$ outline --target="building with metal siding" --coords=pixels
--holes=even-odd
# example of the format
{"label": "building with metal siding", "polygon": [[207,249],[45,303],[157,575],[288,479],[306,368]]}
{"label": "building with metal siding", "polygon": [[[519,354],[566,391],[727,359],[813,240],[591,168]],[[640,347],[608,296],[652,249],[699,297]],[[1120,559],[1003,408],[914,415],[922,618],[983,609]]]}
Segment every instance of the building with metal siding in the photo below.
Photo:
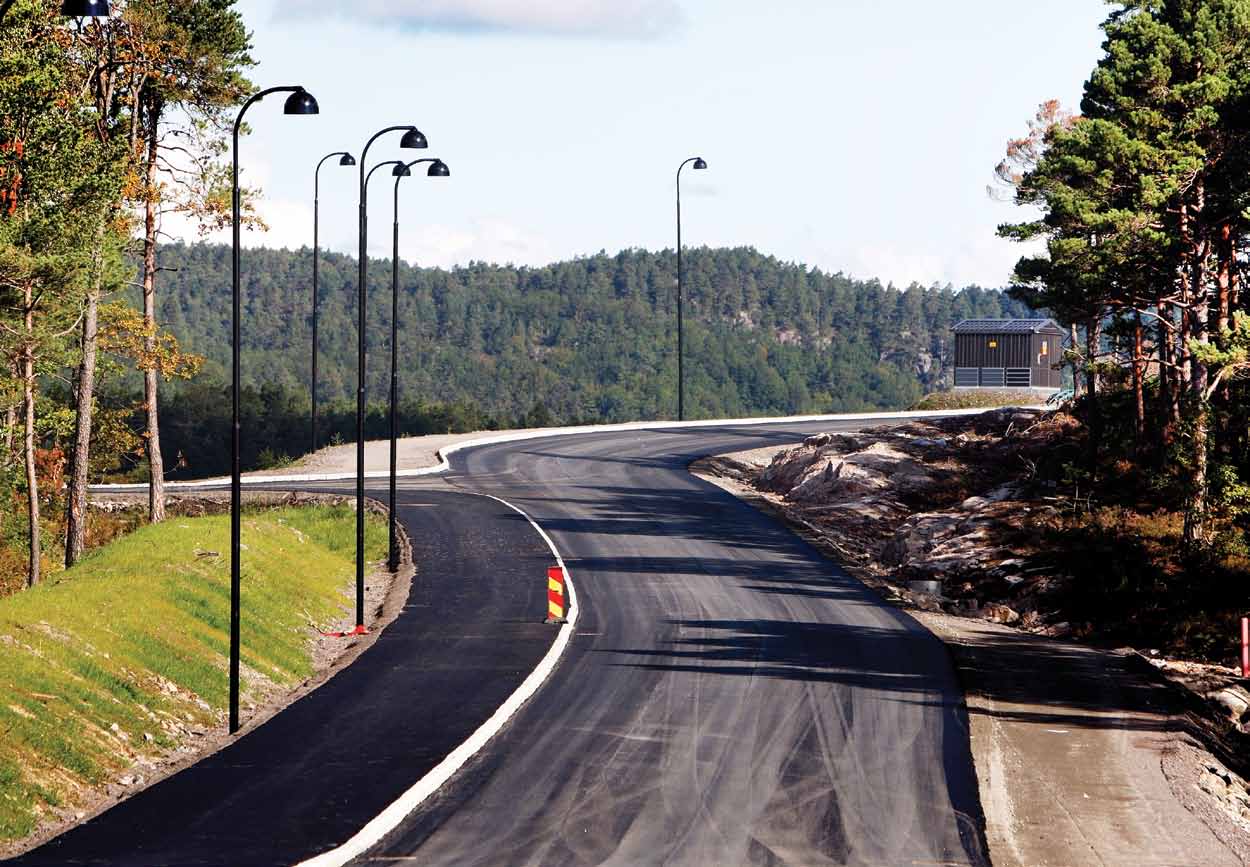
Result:
{"label": "building with metal siding", "polygon": [[1065,332],[1051,319],[972,319],[960,321],[953,329],[955,336],[955,388],[1035,389],[1053,391],[1061,387],[1060,371],[1056,367],[1062,354]]}

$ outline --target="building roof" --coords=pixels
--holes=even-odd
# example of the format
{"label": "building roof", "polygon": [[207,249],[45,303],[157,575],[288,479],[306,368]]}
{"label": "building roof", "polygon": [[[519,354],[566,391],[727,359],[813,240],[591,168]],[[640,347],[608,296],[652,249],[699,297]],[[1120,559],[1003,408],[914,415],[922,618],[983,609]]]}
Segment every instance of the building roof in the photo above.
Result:
{"label": "building roof", "polygon": [[1050,318],[1036,318],[1034,319],[965,319],[956,324],[952,330],[956,333],[987,334],[1028,333],[1037,333],[1045,331],[1064,333],[1062,329]]}

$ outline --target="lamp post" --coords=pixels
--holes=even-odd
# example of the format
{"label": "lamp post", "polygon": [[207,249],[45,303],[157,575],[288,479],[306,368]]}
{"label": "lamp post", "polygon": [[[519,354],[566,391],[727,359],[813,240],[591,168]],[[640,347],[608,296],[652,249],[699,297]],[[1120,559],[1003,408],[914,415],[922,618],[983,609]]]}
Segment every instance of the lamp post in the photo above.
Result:
{"label": "lamp post", "polygon": [[[399,147],[421,149],[428,147],[425,136],[414,126],[390,126],[375,133],[362,149],[360,159],[358,277],[358,382],[357,405],[357,467],[356,490],[357,497],[356,556],[356,625],[351,634],[363,634],[367,631],[364,624],[364,567],[365,507],[364,498],[365,451],[364,428],[366,387],[367,257],[367,153],[370,147],[381,135],[394,131],[404,131]],[[395,164],[401,161],[391,161],[383,164]]]}
{"label": "lamp post", "polygon": [[683,282],[681,228],[681,206],[680,185],[682,169],[688,164],[692,163],[695,170],[707,169],[707,163],[700,157],[692,157],[682,162],[677,172],[677,313],[678,335],[677,339],[678,359],[678,421],[684,421],[684,330],[683,307]]}
{"label": "lamp post", "polygon": [[316,452],[318,447],[317,424],[318,396],[318,344],[319,276],[319,174],[321,166],[329,159],[338,155],[340,166],[353,166],[357,163],[349,152],[333,152],[325,156],[318,162],[314,175],[314,238],[313,261],[312,298],[311,375],[311,452]]}
{"label": "lamp post", "polygon": [[392,309],[391,313],[389,421],[389,507],[388,530],[388,567],[392,573],[397,572],[399,567],[396,524],[397,436],[397,399],[398,395],[397,352],[398,289],[399,277],[399,233],[398,206],[399,184],[403,178],[411,175],[411,167],[428,162],[427,177],[448,177],[450,173],[448,166],[438,158],[423,158],[395,167],[393,245],[392,268]]}
{"label": "lamp post", "polygon": [[290,94],[284,102],[283,113],[290,115],[308,115],[320,113],[316,99],[300,86],[284,86],[266,89],[251,96],[240,109],[233,128],[232,213],[232,426],[231,531],[231,592],[229,686],[229,729],[232,734],[239,730],[239,707],[240,602],[241,588],[240,573],[241,483],[240,460],[240,295],[240,205],[238,149],[240,128],[246,111],[255,103],[272,93],[285,92]]}
{"label": "lamp post", "polygon": [[108,0],[64,0],[61,9],[61,15],[67,17],[109,17],[110,11]]}

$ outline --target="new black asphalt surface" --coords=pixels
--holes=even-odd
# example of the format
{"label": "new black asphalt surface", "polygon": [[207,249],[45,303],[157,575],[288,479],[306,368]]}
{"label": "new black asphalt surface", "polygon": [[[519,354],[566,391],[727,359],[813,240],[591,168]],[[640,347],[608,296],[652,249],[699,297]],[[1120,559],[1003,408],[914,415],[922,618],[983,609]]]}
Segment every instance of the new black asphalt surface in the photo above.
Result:
{"label": "new black asphalt surface", "polygon": [[527,510],[554,539],[570,570],[582,609],[577,635],[552,679],[476,761],[364,858],[363,862],[475,865],[669,864],[920,865],[985,863],[981,815],[961,693],[942,644],[908,617],[889,607],[782,526],[686,471],[694,457],[794,440],[836,424],[816,424],[592,434],[503,444],[456,455],[450,482],[501,495]]}
{"label": "new black asphalt surface", "polygon": [[[548,552],[520,517],[492,501],[429,490],[449,486],[501,495],[525,509],[551,534],[568,564],[583,608],[576,636],[552,678],[485,750],[361,862],[478,865],[531,864],[833,864],[920,865],[984,863],[982,825],[961,694],[942,645],[775,522],[686,472],[694,457],[796,440],[815,431],[864,425],[824,423],[602,433],[504,443],[457,454],[447,477],[404,481],[400,515],[414,540],[419,571],[408,608],[352,667],[225,751],[153,788],[18,862],[25,864],[289,864],[345,841],[487,718],[547,650],[553,632],[539,625]],[[444,594],[463,593],[449,609]]]}
{"label": "new black asphalt surface", "polygon": [[418,570],[405,609],[354,664],[234,744],[129,799],[12,863],[23,865],[287,865],[331,848],[353,835],[486,720],[548,651],[555,629],[542,623],[546,610],[546,567],[554,561],[545,543],[519,514],[490,498],[442,491],[404,491],[397,512],[412,541]]}

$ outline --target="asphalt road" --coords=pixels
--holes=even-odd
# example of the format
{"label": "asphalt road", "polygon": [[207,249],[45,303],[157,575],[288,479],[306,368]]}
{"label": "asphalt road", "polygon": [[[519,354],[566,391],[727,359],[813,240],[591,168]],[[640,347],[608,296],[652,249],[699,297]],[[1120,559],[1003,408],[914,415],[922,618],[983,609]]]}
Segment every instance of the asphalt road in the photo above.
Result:
{"label": "asphalt road", "polygon": [[506,443],[456,454],[449,475],[403,481],[400,513],[423,566],[404,612],[355,664],[239,742],[22,858],[19,864],[289,864],[345,841],[488,717],[547,650],[553,631],[540,625],[548,552],[523,520],[493,501],[450,493],[455,488],[500,495],[524,508],[551,534],[569,566],[582,608],[577,634],[552,678],[488,747],[361,862],[485,865],[983,864],[983,832],[962,699],[943,645],[775,522],[686,471],[694,457],[784,442],[848,424],[806,424],[593,434]]}
{"label": "asphalt road", "polygon": [[582,435],[491,446],[456,455],[448,483],[504,496],[530,513],[554,539],[566,560],[583,606],[577,635],[552,679],[476,761],[362,860],[366,862],[474,865],[657,864],[927,865],[984,863],[982,822],[960,690],[942,645],[910,618],[887,606],[779,524],[686,472],[694,457],[788,441],[835,424],[725,428]]}
{"label": "asphalt road", "polygon": [[336,846],[354,834],[456,746],[502,703],[549,649],[555,629],[542,623],[546,610],[545,568],[553,561],[548,548],[527,522],[507,507],[487,498],[452,492],[421,490],[401,493],[397,513],[411,537],[419,571],[403,611],[357,662],[235,743],[7,865],[223,865],[288,865]]}

